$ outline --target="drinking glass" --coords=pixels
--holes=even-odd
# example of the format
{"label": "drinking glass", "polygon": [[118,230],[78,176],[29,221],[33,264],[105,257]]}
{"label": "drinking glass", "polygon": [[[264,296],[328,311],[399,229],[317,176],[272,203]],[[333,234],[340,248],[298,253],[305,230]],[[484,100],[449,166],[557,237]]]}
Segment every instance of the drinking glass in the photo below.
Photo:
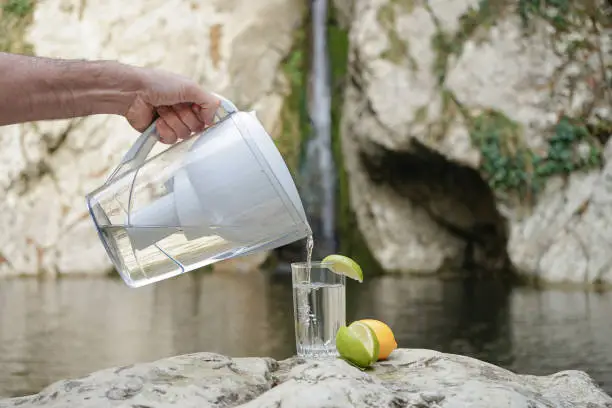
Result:
{"label": "drinking glass", "polygon": [[337,357],[337,353],[335,341],[337,332],[340,327],[346,324],[345,311],[345,276],[337,274],[328,269],[329,263],[311,262],[309,268],[307,262],[291,263],[292,276],[296,349],[298,357],[315,359]]}

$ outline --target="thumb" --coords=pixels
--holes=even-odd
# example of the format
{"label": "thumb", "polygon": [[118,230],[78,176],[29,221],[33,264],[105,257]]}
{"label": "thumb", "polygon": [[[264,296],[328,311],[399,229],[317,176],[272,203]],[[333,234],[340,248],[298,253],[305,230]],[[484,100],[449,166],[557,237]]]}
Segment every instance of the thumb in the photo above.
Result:
{"label": "thumb", "polygon": [[140,98],[137,98],[129,108],[125,116],[128,121],[133,128],[138,131],[141,132],[145,131],[151,124],[156,117],[156,113],[154,107],[149,104],[145,102]]}

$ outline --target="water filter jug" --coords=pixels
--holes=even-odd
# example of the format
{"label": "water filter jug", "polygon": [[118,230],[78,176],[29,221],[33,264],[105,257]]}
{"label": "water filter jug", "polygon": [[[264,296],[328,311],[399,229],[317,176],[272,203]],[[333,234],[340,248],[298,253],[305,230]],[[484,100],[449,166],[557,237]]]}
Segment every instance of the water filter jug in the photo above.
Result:
{"label": "water filter jug", "polygon": [[219,261],[260,251],[273,249],[307,237],[311,232],[299,195],[289,170],[271,138],[253,112],[241,112],[229,101],[220,97],[221,103],[212,126],[188,139],[179,142],[158,154],[148,157],[159,136],[154,123],[141,134],[108,179],[101,187],[87,195],[87,205],[97,231],[111,261],[128,286],[138,287],[172,277]]}

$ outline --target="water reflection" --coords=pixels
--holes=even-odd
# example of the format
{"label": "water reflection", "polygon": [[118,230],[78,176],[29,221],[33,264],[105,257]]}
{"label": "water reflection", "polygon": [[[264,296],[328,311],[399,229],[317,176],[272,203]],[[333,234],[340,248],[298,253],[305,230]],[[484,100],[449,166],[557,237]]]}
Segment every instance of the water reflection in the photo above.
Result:
{"label": "water reflection", "polygon": [[[9,396],[34,392],[58,379],[78,376],[102,368],[197,351],[211,351],[236,356],[265,355],[280,359],[294,354],[292,296],[289,277],[252,273],[224,273],[191,274],[132,291],[117,279],[12,280],[0,281],[0,395]],[[541,292],[520,288],[510,292],[497,283],[471,283],[387,276],[358,284],[350,282],[347,291],[347,318],[351,320],[368,317],[380,318],[392,325],[401,347],[426,348],[470,355],[525,373],[546,374],[565,369],[583,369],[612,392],[612,327],[609,323],[609,312],[612,308],[612,296],[581,293]]]}
{"label": "water reflection", "polygon": [[513,359],[511,368],[524,370],[536,374],[545,374],[562,369],[578,368],[587,371],[608,393],[612,393],[612,315],[612,294],[540,292],[532,290],[522,290],[519,297],[514,295],[512,305],[513,341],[518,346],[513,348]]}
{"label": "water reflection", "polygon": [[[485,358],[494,358],[496,363],[501,364],[507,362],[511,348],[509,291],[497,282],[480,282],[440,281],[428,279],[406,279],[402,277],[385,277],[360,288],[359,299],[354,299],[354,318],[375,317],[390,323],[403,347],[422,348],[429,348]],[[368,299],[367,303],[360,303],[360,299]]]}

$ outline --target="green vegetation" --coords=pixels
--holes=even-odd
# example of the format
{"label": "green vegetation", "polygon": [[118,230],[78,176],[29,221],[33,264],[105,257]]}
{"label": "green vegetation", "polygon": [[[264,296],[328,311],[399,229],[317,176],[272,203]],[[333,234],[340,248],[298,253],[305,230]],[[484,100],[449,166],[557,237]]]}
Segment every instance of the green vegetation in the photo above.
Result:
{"label": "green vegetation", "polygon": [[[336,18],[335,9],[330,5],[327,28],[327,37],[329,50],[332,100],[331,112],[332,126],[332,151],[337,170],[338,191],[336,199],[337,227],[341,245],[340,251],[345,255],[353,258],[371,274],[381,270],[362,237],[354,214],[350,207],[348,177],[343,162],[341,147],[340,128],[343,100],[343,92],[347,73],[349,44],[347,31],[341,27]],[[310,23],[310,16],[304,12],[305,17],[301,28],[295,31],[292,50],[282,62],[282,69],[289,83],[289,91],[284,102],[281,114],[281,132],[275,139],[276,144],[297,181],[299,177],[298,170],[311,131],[308,113],[308,100],[307,89],[309,66],[310,45],[307,33]]]}
{"label": "green vegetation", "polygon": [[593,137],[585,125],[563,115],[552,130],[547,151],[539,154],[526,147],[523,141],[523,130],[520,125],[498,112],[490,110],[473,117],[470,124],[470,134],[473,142],[482,152],[481,172],[495,191],[503,193],[516,192],[522,198],[532,197],[543,188],[545,180],[551,176],[568,174],[574,171],[590,169],[602,164],[602,153],[599,141]]}
{"label": "green vegetation", "polygon": [[34,6],[34,0],[4,0],[2,6],[2,10],[7,13],[20,18],[25,18],[33,12]]}
{"label": "green vegetation", "polygon": [[530,20],[534,17],[544,18],[546,20],[552,25],[556,27],[565,28],[570,24],[568,18],[570,11],[570,0],[546,0],[546,2],[539,0],[518,0],[518,12],[523,22],[524,26],[528,25]]}
{"label": "green vegetation", "polygon": [[574,32],[579,28],[585,28],[585,23],[594,22],[598,22],[604,24],[607,20],[609,25],[609,16],[605,15],[604,7],[596,1],[592,0],[578,1],[580,0],[518,0],[517,11],[523,23],[524,28],[528,28],[532,22],[538,19],[544,20],[556,29],[556,33],[569,33]]}
{"label": "green vegetation", "polygon": [[332,68],[331,75],[332,104],[331,109],[332,131],[332,151],[337,171],[338,193],[336,199],[337,228],[340,238],[340,253],[355,259],[370,276],[383,270],[372,254],[361,233],[357,223],[356,217],[350,206],[349,178],[344,165],[341,142],[340,127],[343,102],[343,93],[347,75],[349,44],[347,31],[341,27],[337,19],[334,8],[330,5],[327,23],[330,64]]}
{"label": "green vegetation", "polygon": [[306,19],[302,27],[294,33],[293,49],[282,63],[282,69],[289,83],[290,89],[282,107],[281,116],[281,134],[276,137],[275,141],[277,146],[287,163],[290,170],[294,175],[297,172],[303,140],[310,134],[310,129],[307,112],[307,97],[306,93],[308,69],[308,44],[305,27]]}
{"label": "green vegetation", "polygon": [[[575,32],[579,28],[584,28],[590,21],[603,23],[609,19],[595,1],[563,0],[519,0],[518,2],[509,0],[480,0],[477,7],[471,7],[460,17],[459,26],[456,32],[452,35],[444,31],[430,8],[429,11],[437,25],[438,29],[432,40],[432,47],[436,52],[436,58],[433,69],[439,80],[439,84],[443,85],[448,66],[448,62],[451,57],[460,55],[467,40],[483,40],[489,29],[495,25],[499,19],[510,13],[517,13],[520,17],[526,30],[538,19],[548,22],[558,34]],[[579,45],[586,46],[585,40],[579,40]]]}
{"label": "green vegetation", "polygon": [[0,52],[6,52],[24,54],[33,54],[33,47],[24,40],[27,29],[31,22],[35,5],[35,0],[0,0]]}
{"label": "green vegetation", "polygon": [[[460,19],[456,33],[452,34],[445,31],[430,8],[428,9],[437,26],[437,32],[432,38],[432,48],[437,52],[432,69],[437,78],[443,104],[443,116],[439,123],[430,125],[430,137],[435,139],[444,136],[451,122],[460,114],[468,125],[472,141],[482,153],[481,172],[491,187],[499,194],[515,194],[522,200],[531,200],[543,187],[548,177],[589,169],[602,165],[602,143],[609,137],[612,124],[605,122],[593,126],[561,114],[558,123],[549,130],[547,151],[534,153],[524,142],[524,128],[499,112],[490,110],[474,115],[464,109],[445,85],[449,61],[462,53],[466,41],[485,41],[489,30],[507,13],[516,13],[521,17],[526,33],[537,19],[544,20],[555,29],[554,41],[562,41],[558,35],[574,31],[579,27],[592,27],[591,21],[603,23],[603,14],[592,1],[552,0],[521,0],[517,3],[506,0],[480,0],[478,7],[471,7]],[[575,39],[567,42],[562,55],[568,61],[575,59],[581,50],[593,50],[595,46],[582,39]],[[418,120],[426,121],[426,110],[418,111]],[[575,116],[588,119],[589,111]]]}

